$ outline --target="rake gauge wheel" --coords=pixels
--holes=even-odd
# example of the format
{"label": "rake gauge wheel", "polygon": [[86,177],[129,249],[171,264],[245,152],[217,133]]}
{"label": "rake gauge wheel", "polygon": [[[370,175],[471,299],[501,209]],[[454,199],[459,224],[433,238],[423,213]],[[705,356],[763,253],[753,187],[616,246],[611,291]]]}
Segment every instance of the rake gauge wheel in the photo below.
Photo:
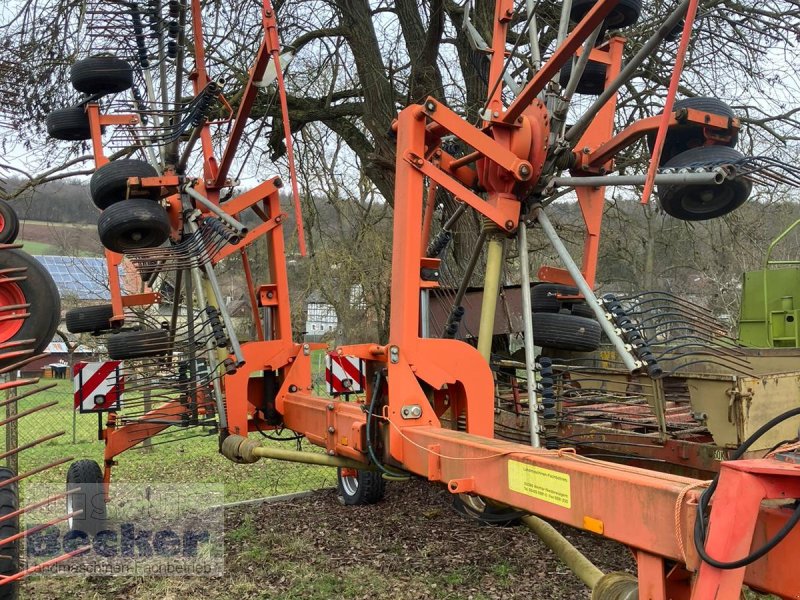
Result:
{"label": "rake gauge wheel", "polygon": [[[642,4],[641,0],[621,0],[606,18],[604,24],[604,29],[619,29],[631,26],[639,20],[642,9]],[[574,0],[571,7],[570,17],[572,21],[578,22],[587,14],[596,3],[596,0]]]}
{"label": "rake gauge wheel", "polygon": [[74,88],[78,91],[88,95],[104,94],[111,94],[125,91],[133,86],[133,69],[129,63],[113,56],[96,56],[78,61],[70,67],[70,79]]}
{"label": "rake gauge wheel", "polygon": [[[664,212],[678,219],[689,221],[701,221],[716,218],[732,212],[747,200],[752,190],[752,185],[750,181],[741,177],[735,177],[720,184],[694,185],[679,184],[671,185],[659,185],[657,190],[660,205]],[[744,158],[743,154],[732,148],[721,146],[705,146],[682,152],[666,163],[663,167],[677,170],[700,167],[709,168],[733,163]]]}
{"label": "rake gauge wheel", "polygon": [[19,219],[16,213],[10,204],[6,201],[0,200],[0,243],[7,244],[13,243],[17,237],[19,230]]}
{"label": "rake gauge wheel", "polygon": [[374,504],[384,498],[386,483],[380,472],[338,467],[337,472],[337,488],[340,501],[345,505],[361,505]]}
{"label": "rake gauge wheel", "polygon": [[170,339],[169,332],[162,330],[144,330],[140,331],[125,331],[108,336],[106,345],[109,358],[113,360],[122,360],[164,356],[170,353]]}
{"label": "rake gauge wheel", "polygon": [[[583,72],[576,88],[576,93],[587,95],[599,95],[605,90],[607,65],[595,61],[589,60],[586,64]],[[573,63],[571,59],[562,67],[559,77],[559,82],[562,87],[566,87],[572,73]]]}
{"label": "rake gauge wheel", "polygon": [[592,319],[597,319],[593,309],[588,303],[584,302],[578,302],[573,304],[569,307],[570,311],[570,314],[581,317]]}
{"label": "rake gauge wheel", "polygon": [[100,240],[104,247],[114,252],[124,254],[132,251],[161,246],[168,239],[171,230],[169,220],[165,210],[159,203],[148,199],[142,199],[137,198],[123,201],[112,205],[102,212],[98,220],[98,232]]}
{"label": "rake gauge wheel", "polygon": [[91,139],[91,135],[89,119],[83,106],[78,106],[54,110],[47,115],[46,120],[46,128],[49,136],[55,139],[66,141],[82,141]]}
{"label": "rake gauge wheel", "polygon": [[76,493],[67,495],[66,502],[67,513],[82,511],[81,513],[69,518],[67,522],[70,531],[82,532],[88,535],[93,536],[104,529],[107,513],[104,490],[103,475],[101,468],[95,460],[84,459],[75,461],[71,464],[67,473],[66,484],[66,491],[80,490]]}
{"label": "rake gauge wheel", "polygon": [[599,348],[601,337],[601,326],[596,320],[570,314],[541,312],[533,314],[533,335],[536,345],[549,348],[581,352],[591,352]]}
{"label": "rake gauge wheel", "polygon": [[157,188],[128,189],[128,177],[158,177],[158,171],[146,161],[131,159],[119,159],[105,164],[97,169],[90,179],[90,195],[95,205],[102,210],[106,209],[116,203],[127,198],[140,198],[157,199],[159,192]]}
{"label": "rake gauge wheel", "polygon": [[[667,132],[659,163],[665,167],[667,162],[682,152],[694,148],[702,146],[706,143],[703,126],[693,123],[679,123],[669,128]],[[733,109],[725,103],[718,99],[709,97],[695,97],[678,100],[674,103],[673,112],[682,109],[694,109],[731,119],[735,117]],[[728,142],[714,142],[715,145],[730,147],[735,146],[738,140],[738,131],[731,138]],[[647,137],[648,147],[652,153],[655,146],[656,132],[650,132]]]}
{"label": "rake gauge wheel", "polygon": [[546,312],[557,313],[571,303],[558,298],[557,295],[566,296],[573,296],[579,294],[579,290],[575,287],[566,285],[546,283],[540,283],[533,286],[531,294],[532,308],[534,312]]}
{"label": "rake gauge wheel", "polygon": [[67,330],[71,333],[89,333],[111,329],[110,321],[113,315],[113,309],[111,305],[97,305],[68,310],[65,315],[65,319]]}
{"label": "rake gauge wheel", "polygon": [[556,295],[573,296],[580,294],[578,288],[566,285],[546,283],[540,283],[532,287],[532,308],[533,312],[542,312],[557,313],[565,310],[573,315],[592,319],[596,318],[593,309],[583,300],[563,300],[556,297]]}

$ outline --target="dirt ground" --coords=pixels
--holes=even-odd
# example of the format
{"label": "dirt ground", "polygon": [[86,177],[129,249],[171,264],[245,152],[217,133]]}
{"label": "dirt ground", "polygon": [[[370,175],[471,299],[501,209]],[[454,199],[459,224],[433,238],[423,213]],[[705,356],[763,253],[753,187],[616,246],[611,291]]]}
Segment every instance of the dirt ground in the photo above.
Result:
{"label": "dirt ground", "polygon": [[[209,598],[318,599],[470,599],[580,600],[591,597],[586,589],[533,534],[523,527],[502,527],[483,525],[462,516],[452,508],[452,496],[443,488],[417,481],[389,484],[385,501],[366,507],[343,507],[337,500],[335,490],[323,490],[310,496],[283,502],[229,508],[226,513],[225,576],[218,578],[91,578],[43,577],[25,582],[21,598],[52,600],[69,597],[93,599],[118,598],[157,599]],[[630,551],[616,544],[563,527],[562,531],[604,571],[633,569]]]}

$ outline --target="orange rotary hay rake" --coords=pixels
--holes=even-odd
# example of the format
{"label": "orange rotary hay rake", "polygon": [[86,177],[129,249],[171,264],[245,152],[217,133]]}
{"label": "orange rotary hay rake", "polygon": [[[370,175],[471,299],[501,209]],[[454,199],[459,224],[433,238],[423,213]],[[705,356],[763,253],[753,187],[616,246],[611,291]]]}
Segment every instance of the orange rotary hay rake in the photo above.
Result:
{"label": "orange rotary hay rake", "polygon": [[[177,429],[219,435],[221,453],[232,461],[250,463],[265,457],[339,467],[339,490],[346,504],[375,503],[383,494],[385,477],[416,476],[446,485],[469,514],[485,520],[520,518],[544,538],[600,599],[738,599],[743,585],[790,599],[800,594],[800,574],[790,566],[800,551],[798,456],[789,450],[769,458],[713,462],[714,483],[582,456],[552,433],[559,411],[553,386],[565,373],[556,360],[536,355],[535,346],[587,352],[596,350],[604,333],[622,376],[653,386],[665,376],[658,352],[619,299],[593,295],[606,185],[641,185],[645,203],[656,185],[662,210],[679,219],[702,220],[724,215],[744,203],[758,178],[787,178],[773,163],[747,158],[734,149],[741,123],[726,105],[709,97],[674,101],[698,1],[682,0],[654,34],[623,64],[624,38],[612,33],[637,21],[642,4],[631,0],[564,1],[556,47],[508,103],[508,66],[516,55],[505,47],[510,28],[525,11],[508,0],[496,0],[486,102],[479,125],[472,125],[435,97],[402,109],[397,117],[390,330],[387,340],[335,348],[334,353],[363,361],[364,395],[320,396],[313,387],[311,355],[325,344],[297,343],[292,336],[280,177],[274,177],[236,196],[229,173],[259,89],[274,81],[281,110],[301,251],[304,246],[276,16],[268,0],[261,7],[263,39],[235,109],[224,96],[224,83],[206,70],[201,2],[107,2],[90,9],[92,55],[73,64],[70,79],[83,98],[76,106],[55,111],[47,118],[50,135],[61,140],[91,140],[96,166],[90,193],[100,212],[98,230],[108,261],[112,304],[75,309],[66,316],[70,331],[104,334],[110,359],[126,361],[123,409],[98,413],[105,447],[104,469],[80,469],[83,484],[109,483],[118,456],[146,439]],[[517,443],[495,438],[495,378],[490,366],[505,241],[513,236],[518,241],[524,360],[511,368],[527,386],[516,398],[526,415],[531,440]],[[439,292],[448,235],[431,231],[437,192],[459,204],[447,224],[473,210],[484,226],[440,337],[431,336],[429,313],[432,294]],[[680,42],[663,113],[615,132],[616,94],[664,39],[679,32]],[[629,545],[636,557],[639,575],[602,574],[539,517],[561,522]],[[255,334],[253,341],[239,342],[214,267],[231,255],[240,257]],[[547,216],[547,205],[571,188],[576,193],[585,225],[582,264],[574,262]],[[486,265],[475,345],[457,339],[472,269],[483,254]],[[527,227],[540,227],[564,266],[541,268],[533,288],[529,271]],[[615,157],[645,137],[652,151],[649,170],[641,174],[612,176]],[[323,454],[281,450],[248,437],[249,433],[287,430],[324,449]],[[740,459],[762,435],[800,415],[796,407],[764,419],[728,458]],[[161,320],[146,309],[161,299],[152,286],[166,274],[173,280],[171,316]],[[268,278],[255,282],[249,253],[257,242],[267,247]],[[565,125],[575,93],[596,96],[572,125]],[[125,259],[136,268],[142,283],[132,290],[121,280],[118,267]],[[135,31],[125,50],[109,55],[120,22]],[[190,61],[191,98],[183,97],[184,63]],[[698,337],[710,350],[719,345],[714,333]],[[728,362],[741,360],[735,350],[717,350]],[[535,27],[535,8],[523,20],[527,30]],[[203,173],[187,174],[196,154]],[[213,140],[225,139],[218,159]],[[245,216],[258,219],[254,228],[244,225]]]}

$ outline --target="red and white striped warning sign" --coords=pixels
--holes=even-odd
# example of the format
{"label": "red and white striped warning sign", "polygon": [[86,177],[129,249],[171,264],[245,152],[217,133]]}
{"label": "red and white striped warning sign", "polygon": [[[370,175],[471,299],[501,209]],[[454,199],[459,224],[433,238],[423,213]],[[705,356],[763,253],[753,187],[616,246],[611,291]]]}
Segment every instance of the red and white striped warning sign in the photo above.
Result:
{"label": "red and white striped warning sign", "polygon": [[327,390],[331,395],[363,392],[365,375],[365,362],[357,357],[342,355],[332,352],[326,354],[326,378]]}
{"label": "red and white striped warning sign", "polygon": [[113,410],[120,409],[124,385],[124,376],[120,372],[122,361],[112,361],[99,362],[79,362],[74,365],[73,371],[74,393],[74,408],[83,413]]}

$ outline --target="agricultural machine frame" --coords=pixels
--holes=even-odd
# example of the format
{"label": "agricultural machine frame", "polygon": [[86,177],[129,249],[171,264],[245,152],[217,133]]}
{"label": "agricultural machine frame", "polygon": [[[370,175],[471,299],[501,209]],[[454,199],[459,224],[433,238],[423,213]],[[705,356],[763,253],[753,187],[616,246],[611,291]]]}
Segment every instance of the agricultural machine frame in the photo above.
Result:
{"label": "agricultural machine frame", "polygon": [[[327,451],[329,464],[368,469],[391,467],[446,485],[452,493],[475,495],[613,539],[632,548],[637,559],[639,598],[737,599],[743,584],[790,599],[800,591],[800,574],[789,566],[800,551],[800,532],[791,530],[777,549],[750,565],[731,569],[712,566],[689,541],[697,525],[701,481],[581,457],[570,449],[550,450],[493,439],[494,379],[485,356],[465,342],[422,337],[421,295],[436,286],[440,260],[426,255],[434,197],[430,190],[437,186],[481,215],[496,235],[509,235],[530,220],[546,220],[539,199],[551,183],[555,163],[571,170],[585,224],[585,244],[580,274],[548,266],[538,272],[542,281],[594,286],[605,188],[591,176],[605,176],[612,168],[614,155],[648,133],[658,135],[652,164],[657,164],[665,130],[679,121],[701,124],[712,136],[734,136],[739,122],[693,109],[672,113],[673,85],[664,116],[641,120],[613,137],[616,86],[611,85],[622,71],[623,38],[617,37],[590,51],[591,60],[607,65],[607,91],[585,129],[567,133],[565,151],[556,156],[548,151],[551,134],[559,135],[542,96],[563,65],[574,58],[618,2],[599,0],[508,107],[504,108],[499,84],[490,93],[482,127],[472,126],[434,97],[401,110],[395,125],[397,140],[390,331],[388,343],[342,346],[335,352],[363,359],[367,366],[366,404],[316,396],[311,383],[311,351],[325,345],[294,343],[290,332],[289,291],[278,177],[223,203],[219,190],[234,183],[226,177],[268,61],[275,63],[291,166],[291,146],[274,11],[267,0],[263,0],[264,37],[221,161],[214,157],[208,123],[202,125],[203,177],[188,189],[185,174],[169,171],[159,178],[129,179],[130,188],[161,188],[175,232],[181,231],[184,200],[190,195],[200,213],[233,218],[252,207],[264,222],[213,257],[213,264],[236,252],[242,257],[258,340],[233,347],[224,381],[224,403],[218,407],[222,455],[239,462],[253,462],[268,454],[247,433],[286,426]],[[722,462],[704,550],[718,561],[735,561],[792,522],[787,509],[762,507],[762,500],[800,498],[798,465],[773,459]],[[117,455],[170,426],[170,417],[186,409],[178,402],[159,406],[137,423],[117,425],[113,412],[104,431],[106,484]],[[497,0],[489,81],[500,81],[504,69],[506,36],[513,10],[511,0]],[[115,324],[124,322],[124,307],[154,303],[157,294],[123,296],[117,270],[122,255],[107,252]],[[136,115],[104,116],[96,103],[87,105],[97,167],[105,163],[100,132],[104,125],[131,123]],[[247,263],[247,246],[264,236],[269,252],[270,284],[256,286]],[[191,77],[197,94],[211,82],[204,68],[200,0],[191,0],[197,68]],[[686,0],[661,29],[671,29],[685,12],[686,19],[679,57],[684,54],[697,2]],[[453,136],[474,151],[457,158],[442,149],[442,139]],[[447,428],[441,424],[444,414],[465,419],[465,432]],[[370,428],[379,429],[383,450],[374,447]],[[726,175],[716,172],[699,176],[705,183]],[[423,205],[428,180],[428,204]]]}

